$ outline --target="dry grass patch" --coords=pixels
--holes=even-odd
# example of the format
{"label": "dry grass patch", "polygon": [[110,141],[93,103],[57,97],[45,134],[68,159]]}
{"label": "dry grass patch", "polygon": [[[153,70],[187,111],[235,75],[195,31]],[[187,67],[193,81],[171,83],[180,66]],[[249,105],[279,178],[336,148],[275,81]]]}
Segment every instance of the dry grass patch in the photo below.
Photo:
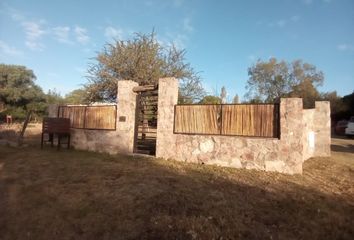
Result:
{"label": "dry grass patch", "polygon": [[0,239],[353,239],[354,195],[354,153],[333,151],[332,158],[317,158],[306,161],[304,175],[290,176],[281,174],[189,164],[137,157],[116,156],[78,151],[58,151],[48,148],[42,151],[37,147],[16,149],[0,146]]}

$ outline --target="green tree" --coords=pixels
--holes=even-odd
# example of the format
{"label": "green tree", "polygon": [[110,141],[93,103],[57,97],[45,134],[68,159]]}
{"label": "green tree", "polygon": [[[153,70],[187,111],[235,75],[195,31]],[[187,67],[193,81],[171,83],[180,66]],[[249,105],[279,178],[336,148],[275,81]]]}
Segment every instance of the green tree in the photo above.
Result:
{"label": "green tree", "polygon": [[64,99],[59,92],[55,89],[51,90],[50,88],[47,93],[45,97],[46,99],[46,103],[49,104],[64,104]]}
{"label": "green tree", "polygon": [[270,102],[279,100],[282,97],[302,97],[304,100],[304,106],[309,107],[313,106],[315,100],[319,99],[320,95],[317,90],[318,86],[322,85],[324,78],[323,73],[317,70],[315,66],[307,63],[303,63],[302,60],[297,60],[290,63],[283,61],[278,62],[276,58],[272,58],[268,61],[264,61],[258,60],[256,64],[249,68],[248,73],[249,77],[246,88],[247,90],[246,98],[251,99],[258,99],[261,101],[265,101]]}
{"label": "green tree", "polygon": [[6,110],[2,113],[7,114],[11,114],[15,118],[24,118],[26,111],[33,110],[39,113],[43,113],[45,108],[45,95],[40,87],[34,83],[36,77],[32,70],[28,69],[24,66],[0,64],[0,102],[4,103]]}
{"label": "green tree", "polygon": [[206,96],[198,103],[203,104],[220,104],[222,103],[222,99],[221,98],[216,96],[209,95],[207,96]]}
{"label": "green tree", "polygon": [[303,99],[303,104],[304,108],[314,108],[315,106],[315,102],[316,100],[320,100],[321,98],[320,94],[313,84],[309,81],[305,80],[299,84],[294,86],[291,92],[287,94],[284,94],[284,97],[299,97]]}
{"label": "green tree", "polygon": [[69,104],[83,104],[87,103],[87,93],[86,89],[76,89],[65,95],[65,102]]}
{"label": "green tree", "polygon": [[163,45],[157,41],[154,32],[147,34],[136,33],[131,40],[121,41],[116,41],[112,44],[106,44],[102,52],[97,55],[96,62],[90,66],[88,78],[89,82],[86,86],[88,93],[88,99],[91,101],[115,101],[117,92],[117,80],[132,80],[137,82],[141,85],[152,84],[157,84],[159,78],[168,77],[174,77],[180,80],[180,95],[184,97],[189,97],[192,101],[200,99],[204,96],[204,92],[199,75],[195,71],[185,60],[185,50],[179,50],[173,45]]}
{"label": "green tree", "polygon": [[349,112],[351,116],[354,116],[354,92],[350,94],[343,97],[343,101],[345,105],[348,109],[348,113]]}
{"label": "green tree", "polygon": [[336,114],[342,112],[348,111],[349,110],[349,106],[344,102],[342,97],[338,95],[336,91],[331,91],[333,92],[329,92],[321,93],[321,100],[325,100],[330,102],[331,114]]}
{"label": "green tree", "polygon": [[238,94],[236,94],[233,99],[233,103],[236,104],[240,103],[239,97]]}

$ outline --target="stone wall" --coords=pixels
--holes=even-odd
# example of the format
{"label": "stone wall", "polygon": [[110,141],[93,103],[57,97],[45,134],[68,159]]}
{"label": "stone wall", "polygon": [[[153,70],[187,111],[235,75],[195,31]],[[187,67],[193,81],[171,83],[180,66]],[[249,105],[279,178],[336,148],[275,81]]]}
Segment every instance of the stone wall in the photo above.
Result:
{"label": "stone wall", "polygon": [[[328,102],[316,102],[316,109],[303,110],[302,98],[285,98],[280,100],[280,138],[263,138],[230,136],[174,134],[174,107],[177,103],[178,97],[178,80],[171,78],[164,78],[159,80],[158,99],[158,115],[156,157],[203,164],[212,164],[229,167],[274,171],[291,174],[302,173],[303,162],[309,158],[317,156],[330,156],[330,110]],[[136,103],[136,95],[132,88],[139,85],[134,81],[118,81],[117,125],[115,131],[72,129],[72,146],[77,149],[113,153],[133,153],[135,125]],[[56,109],[49,109],[51,114],[57,113]]]}
{"label": "stone wall", "polygon": [[[291,174],[302,173],[303,156],[305,152],[309,155],[308,150],[304,150],[304,111],[302,105],[302,99],[298,98],[291,98],[281,99],[280,106],[280,128],[281,132],[280,139],[227,136],[173,134],[174,114],[174,105],[177,104],[178,96],[178,83],[176,79],[160,79],[159,86],[158,124],[157,135],[157,142],[156,157],[175,160],[205,164],[212,164],[229,167],[252,169],[281,172]],[[330,142],[328,141],[327,128],[322,126],[322,122],[325,120],[329,122],[329,117],[326,103],[317,103],[316,112],[316,116],[321,116],[321,126],[316,126],[318,138],[316,139],[323,142],[317,143],[315,147],[327,152],[328,151]],[[310,156],[318,155],[321,150],[315,151]],[[309,110],[305,116],[311,115]],[[310,124],[311,127],[316,124]]]}
{"label": "stone wall", "polygon": [[330,105],[328,101],[319,101],[315,103],[315,108],[303,110],[303,126],[304,124],[303,133],[303,159],[304,161],[312,157],[326,157],[330,156],[331,133],[330,130]]}
{"label": "stone wall", "polygon": [[[71,129],[71,146],[77,149],[108,153],[112,154],[121,153],[133,153],[135,122],[136,95],[133,91],[133,87],[138,86],[137,82],[126,80],[124,81],[118,81],[117,111],[116,130],[95,130],[75,129]],[[55,112],[53,109],[51,112]]]}

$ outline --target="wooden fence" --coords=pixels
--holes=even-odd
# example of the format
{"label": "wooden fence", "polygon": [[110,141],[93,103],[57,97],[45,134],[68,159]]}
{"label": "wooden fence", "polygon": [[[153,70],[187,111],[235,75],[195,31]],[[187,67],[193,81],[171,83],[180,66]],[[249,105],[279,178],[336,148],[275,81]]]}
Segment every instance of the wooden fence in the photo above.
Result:
{"label": "wooden fence", "polygon": [[71,128],[85,129],[100,130],[116,130],[116,121],[117,105],[98,105],[96,106],[59,106],[58,111],[58,117],[70,118]]}
{"label": "wooden fence", "polygon": [[242,136],[277,138],[279,137],[279,104],[223,104],[221,105],[175,105],[174,126],[174,133],[191,134],[204,134],[219,135]]}

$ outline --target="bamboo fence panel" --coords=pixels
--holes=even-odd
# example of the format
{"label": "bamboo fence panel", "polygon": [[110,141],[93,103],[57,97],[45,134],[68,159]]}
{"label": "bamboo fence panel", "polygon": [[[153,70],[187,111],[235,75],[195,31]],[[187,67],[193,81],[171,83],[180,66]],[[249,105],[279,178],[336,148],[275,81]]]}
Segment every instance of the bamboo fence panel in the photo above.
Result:
{"label": "bamboo fence panel", "polygon": [[66,118],[70,118],[70,108],[67,106],[60,106],[59,109],[59,117]]}
{"label": "bamboo fence panel", "polygon": [[115,107],[111,106],[88,106],[86,109],[86,115],[85,128],[90,129],[115,129],[116,119],[116,111]]}
{"label": "bamboo fence panel", "polygon": [[225,105],[176,105],[175,114],[174,133],[197,134],[212,134],[229,135],[242,136],[269,137],[274,138],[279,136],[279,106],[272,104],[235,104]]}
{"label": "bamboo fence panel", "polygon": [[70,118],[71,126],[73,128],[91,129],[104,130],[114,130],[116,127],[116,106],[112,105],[113,106],[59,106],[58,117]]}
{"label": "bamboo fence panel", "polygon": [[270,104],[243,104],[238,105],[223,105],[222,110],[222,135],[256,136],[261,137],[278,137],[278,119],[279,115],[277,111],[278,109],[276,105]]}
{"label": "bamboo fence panel", "polygon": [[174,129],[175,133],[205,134],[220,134],[220,128],[218,120],[220,112],[220,105],[176,105],[175,114],[175,122]]}
{"label": "bamboo fence panel", "polygon": [[236,107],[241,105],[225,105],[223,106],[222,107],[222,134],[225,135],[242,135],[242,107]]}
{"label": "bamboo fence panel", "polygon": [[71,115],[70,113],[71,127],[74,128],[84,128],[85,120],[85,107],[79,106],[72,106],[74,107],[70,107],[70,109]]}

